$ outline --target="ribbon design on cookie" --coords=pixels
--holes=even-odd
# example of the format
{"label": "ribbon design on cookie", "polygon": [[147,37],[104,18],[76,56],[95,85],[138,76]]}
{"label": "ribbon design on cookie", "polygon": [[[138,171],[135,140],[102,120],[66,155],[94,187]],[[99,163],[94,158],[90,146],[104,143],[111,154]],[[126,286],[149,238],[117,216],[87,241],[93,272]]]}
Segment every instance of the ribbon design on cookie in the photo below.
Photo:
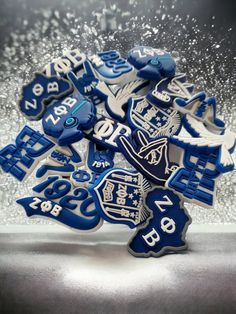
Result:
{"label": "ribbon design on cookie", "polygon": [[87,190],[82,188],[74,188],[69,180],[56,176],[51,176],[33,188],[34,196],[17,200],[17,203],[23,206],[26,212],[28,217],[39,216],[52,219],[69,227],[80,231],[95,230],[101,227],[103,221],[96,208],[92,198]]}

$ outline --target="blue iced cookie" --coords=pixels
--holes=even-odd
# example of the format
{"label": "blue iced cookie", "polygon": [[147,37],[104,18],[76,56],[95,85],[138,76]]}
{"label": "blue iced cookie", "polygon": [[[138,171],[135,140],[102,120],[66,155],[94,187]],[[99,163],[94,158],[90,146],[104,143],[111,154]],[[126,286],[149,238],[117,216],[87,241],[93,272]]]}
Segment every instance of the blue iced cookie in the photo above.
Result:
{"label": "blue iced cookie", "polygon": [[66,80],[62,78],[56,76],[48,77],[40,73],[36,73],[34,78],[31,82],[24,86],[22,90],[22,94],[21,98],[19,102],[19,107],[24,116],[30,120],[39,120],[42,116],[45,111],[45,106],[53,99],[60,98],[71,93],[72,89],[72,85]]}
{"label": "blue iced cookie", "polygon": [[71,144],[80,140],[83,138],[83,131],[92,128],[96,120],[96,110],[93,104],[81,95],[71,95],[71,96],[54,102],[48,107],[47,111],[43,117],[42,121],[44,132],[49,135],[57,139],[58,144],[61,146],[65,146]]}
{"label": "blue iced cookie", "polygon": [[135,256],[147,257],[152,256],[157,257],[165,253],[170,252],[184,250],[187,246],[185,239],[185,235],[188,227],[191,222],[191,219],[179,198],[174,192],[164,188],[156,187],[147,194],[145,201],[146,207],[151,210],[151,216],[145,224],[137,228],[137,231],[129,242],[128,247],[129,252]]}
{"label": "blue iced cookie", "polygon": [[50,176],[45,180],[33,188],[34,196],[23,198],[16,201],[23,206],[28,217],[42,217],[51,219],[75,230],[76,231],[94,231],[101,227],[103,221],[96,208],[92,198],[87,189],[79,188],[74,188],[70,181],[59,176]]}
{"label": "blue iced cookie", "polygon": [[89,141],[88,144],[87,153],[84,167],[73,172],[70,179],[74,186],[86,187],[86,188],[93,184],[97,179],[101,173],[108,169],[112,168],[114,165],[114,151],[110,149],[105,148],[93,142]]}
{"label": "blue iced cookie", "polygon": [[215,97],[207,97],[206,92],[200,92],[187,100],[180,98],[175,98],[173,105],[175,109],[184,114],[188,114],[203,122],[207,127],[210,130],[216,133],[220,133],[224,131],[225,127],[225,123],[223,121],[216,117],[216,101]]}
{"label": "blue iced cookie", "polygon": [[76,169],[82,165],[83,165],[83,162],[79,152],[71,145],[70,145],[62,147],[58,146],[57,146],[46,159],[41,166],[37,169],[36,176],[38,178],[44,178],[48,176],[53,174],[56,175],[61,175],[64,177],[70,177],[71,173],[75,171]]}
{"label": "blue iced cookie", "polygon": [[14,176],[17,180],[22,181],[28,177],[33,171],[40,161],[46,158],[51,152],[55,148],[55,144],[44,135],[37,131],[25,125],[24,127],[17,136],[14,144],[10,144],[6,146],[0,150],[0,165],[4,172],[10,173],[13,177]]}
{"label": "blue iced cookie", "polygon": [[168,137],[160,137],[155,139],[151,139],[146,133],[140,130],[137,130],[133,132],[131,137],[119,136],[117,140],[117,144],[120,150],[123,154],[129,163],[142,173],[142,174],[153,182],[159,185],[164,185],[166,181],[177,167],[177,165],[169,161],[169,141]]}
{"label": "blue iced cookie", "polygon": [[194,85],[190,83],[188,83],[186,74],[182,73],[178,73],[172,78],[165,78],[156,84],[155,88],[147,93],[146,97],[148,101],[154,105],[161,107],[169,107],[173,105],[173,102],[175,98],[180,98],[186,100],[190,99],[192,97],[192,93],[194,89]]}
{"label": "blue iced cookie", "polygon": [[90,189],[91,194],[93,198],[97,208],[104,219],[112,223],[127,224],[131,229],[143,223],[148,218],[150,213],[143,205],[143,200],[145,192],[151,188],[150,184],[139,172],[132,172],[124,169],[114,168],[115,169],[110,169],[101,174]]}
{"label": "blue iced cookie", "polygon": [[82,68],[84,63],[86,59],[86,55],[79,50],[80,49],[75,49],[71,50],[65,51],[62,57],[55,59],[50,63],[46,65],[43,71],[44,74],[49,77],[54,76],[66,77],[67,74],[71,71],[76,72]]}
{"label": "blue iced cookie", "polygon": [[132,129],[139,129],[147,132],[148,135],[152,138],[163,136],[168,136],[176,134],[180,131],[181,125],[181,119],[180,115],[176,110],[171,107],[167,108],[158,107],[153,105],[144,97],[140,97],[130,98],[128,105],[127,120]]}
{"label": "blue iced cookie", "polygon": [[112,168],[114,165],[114,151],[110,149],[105,149],[95,143],[90,141],[88,145],[87,156],[87,167],[92,171],[98,173],[102,173],[106,170]]}
{"label": "blue iced cookie", "polygon": [[236,139],[235,133],[232,132],[227,128],[223,134],[217,134],[213,133],[206,128],[205,123],[196,119],[187,113],[182,119],[184,127],[189,133],[184,132],[184,128],[178,135],[174,135],[171,139],[172,142],[177,144],[185,149],[189,147],[199,152],[208,153],[212,153],[216,155],[216,167],[220,173],[226,172],[234,170],[234,163],[233,159],[231,155],[235,149]]}
{"label": "blue iced cookie", "polygon": [[166,77],[173,77],[175,74],[176,65],[174,60],[169,53],[159,49],[155,49],[151,47],[143,46],[137,46],[133,48],[128,52],[128,60],[130,64],[131,64],[138,70],[137,73],[138,76],[148,80],[159,80]]}
{"label": "blue iced cookie", "polygon": [[109,84],[119,84],[129,78],[131,78],[135,77],[134,69],[132,65],[123,58],[121,56],[119,52],[115,50],[111,50],[107,51],[101,52],[96,55],[90,56],[89,59],[91,63],[97,74],[98,78],[104,81]]}
{"label": "blue iced cookie", "polygon": [[98,114],[97,119],[97,120],[93,128],[88,131],[85,131],[85,136],[92,141],[96,143],[105,148],[107,148],[118,152],[119,150],[116,141],[118,137],[118,136],[122,135],[126,136],[130,135],[132,131],[131,131],[130,127],[122,123],[116,121],[104,116]]}

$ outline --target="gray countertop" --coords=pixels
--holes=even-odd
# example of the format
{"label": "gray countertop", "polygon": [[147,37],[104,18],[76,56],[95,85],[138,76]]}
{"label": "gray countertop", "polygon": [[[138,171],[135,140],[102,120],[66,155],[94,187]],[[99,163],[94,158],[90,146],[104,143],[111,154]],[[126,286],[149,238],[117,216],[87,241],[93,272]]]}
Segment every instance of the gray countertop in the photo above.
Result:
{"label": "gray countertop", "polygon": [[4,226],[0,228],[0,313],[32,313],[37,314],[52,313],[136,313],[236,313],[236,241],[235,225],[225,225],[191,226],[188,235],[189,250],[178,254],[171,254],[158,258],[135,258],[128,253],[125,246],[132,232],[124,227],[106,224],[96,233],[80,235],[68,232],[60,226]]}

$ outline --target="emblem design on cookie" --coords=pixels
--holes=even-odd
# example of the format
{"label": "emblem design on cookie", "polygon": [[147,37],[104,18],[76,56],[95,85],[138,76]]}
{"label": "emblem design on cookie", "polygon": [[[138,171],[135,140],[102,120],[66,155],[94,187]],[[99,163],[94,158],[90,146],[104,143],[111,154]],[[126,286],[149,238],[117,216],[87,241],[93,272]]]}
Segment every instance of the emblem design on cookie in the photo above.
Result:
{"label": "emblem design on cookie", "polygon": [[9,173],[17,179],[17,180],[22,181],[26,179],[33,171],[40,161],[46,158],[51,152],[55,147],[55,143],[50,140],[43,134],[25,125],[24,127],[17,136],[14,144],[10,144],[6,146],[0,150],[0,165],[3,171]]}
{"label": "emblem design on cookie", "polygon": [[21,111],[27,119],[32,120],[39,120],[42,116],[45,111],[45,107],[52,99],[56,99],[69,94],[72,90],[72,85],[66,80],[62,78],[56,76],[48,77],[40,73],[36,73],[34,78],[31,82],[24,86],[22,90],[22,94],[21,98],[19,102],[19,107]]}
{"label": "emblem design on cookie", "polygon": [[44,132],[48,135],[56,138],[59,145],[64,146],[71,144],[78,141],[82,139],[84,135],[84,130],[88,130],[95,124],[96,120],[96,110],[93,104],[81,95],[71,95],[71,96],[54,102],[48,107],[47,111],[44,116],[42,121]]}
{"label": "emblem design on cookie", "polygon": [[112,223],[120,223],[128,225],[131,229],[142,223],[149,217],[149,212],[143,205],[144,193],[151,188],[150,183],[139,173],[117,168],[114,169],[110,169],[104,172],[90,189],[90,191],[97,207],[100,211],[101,216],[106,220]]}
{"label": "emblem design on cookie", "polygon": [[143,46],[138,46],[131,49],[128,53],[128,61],[138,70],[137,73],[138,76],[148,80],[159,80],[164,77],[172,77],[175,75],[175,71],[176,65],[174,60],[168,52],[159,49],[155,49],[151,47]]}
{"label": "emblem design on cookie", "polygon": [[194,85],[190,83],[188,83],[186,74],[182,73],[178,73],[172,78],[165,78],[156,84],[155,88],[147,93],[146,97],[148,101],[154,105],[162,107],[167,107],[172,106],[174,99],[178,97],[187,100],[191,98],[192,97],[192,93],[194,89]]}
{"label": "emblem design on cookie", "polygon": [[188,227],[191,222],[191,219],[179,198],[175,193],[165,188],[157,187],[150,191],[149,191],[146,197],[145,202],[146,207],[151,210],[151,215],[145,224],[137,228],[137,230],[132,238],[129,242],[128,247],[129,252],[134,255],[146,257],[153,256],[157,257],[169,251],[177,251],[185,249],[187,246],[185,240],[185,235]]}
{"label": "emblem design on cookie", "polygon": [[135,129],[137,128],[147,132],[151,138],[155,138],[161,136],[169,136],[174,134],[178,134],[181,126],[181,121],[180,114],[174,109],[170,107],[168,108],[162,108],[155,106],[151,104],[147,101],[146,97],[137,97],[129,100],[128,107],[128,121],[130,126]]}
{"label": "emblem design on cookie", "polygon": [[166,181],[177,167],[175,164],[170,162],[168,154],[169,147],[169,139],[166,137],[160,137],[156,139],[152,139],[145,133],[139,130],[132,132],[132,137],[128,138],[124,136],[120,136],[117,140],[117,144],[121,151],[124,155],[128,162],[141,172],[142,174],[155,183],[160,185],[164,185]]}

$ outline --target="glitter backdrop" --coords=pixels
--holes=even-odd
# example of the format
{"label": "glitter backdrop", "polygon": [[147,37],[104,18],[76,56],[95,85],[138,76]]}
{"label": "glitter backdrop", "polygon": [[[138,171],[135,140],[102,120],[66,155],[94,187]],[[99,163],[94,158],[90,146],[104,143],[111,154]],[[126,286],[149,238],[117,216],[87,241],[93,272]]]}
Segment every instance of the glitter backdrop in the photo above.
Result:
{"label": "glitter backdrop", "polygon": [[[204,90],[210,95],[215,95],[218,101],[218,114],[232,130],[236,132],[235,71],[236,54],[235,23],[232,16],[236,10],[234,1],[227,1],[221,6],[222,1],[214,1],[214,12],[212,1],[137,1],[133,0],[121,1],[100,1],[96,0],[78,1],[71,0],[57,1],[1,0],[0,26],[0,147],[12,142],[21,128],[27,121],[19,112],[17,105],[22,85],[30,80],[34,72],[42,70],[43,66],[56,57],[61,56],[64,50],[76,47],[88,53],[93,53],[111,48],[119,50],[123,56],[136,44],[143,44],[164,49],[171,52],[177,61],[179,71],[187,72],[190,81],[195,82],[197,91]],[[197,206],[187,205],[194,223],[236,222],[236,211],[235,207],[236,193],[236,172],[223,175],[217,185],[217,200],[214,209],[205,209]],[[19,183],[13,178],[0,171],[0,224],[49,223],[42,220],[30,220],[26,218],[23,210],[15,204],[15,200],[21,196],[31,195],[31,188],[36,180],[32,176],[24,183]],[[40,122],[27,123],[35,128],[41,129]],[[122,166],[123,160],[118,156],[117,160]]]}

